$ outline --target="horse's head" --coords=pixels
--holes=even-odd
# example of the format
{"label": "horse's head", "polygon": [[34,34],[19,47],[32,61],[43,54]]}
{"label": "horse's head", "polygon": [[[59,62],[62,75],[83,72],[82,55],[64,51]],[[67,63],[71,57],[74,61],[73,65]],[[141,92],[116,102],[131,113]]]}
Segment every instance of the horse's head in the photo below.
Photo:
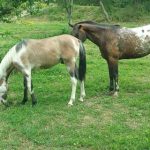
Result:
{"label": "horse's head", "polygon": [[7,84],[5,79],[0,79],[0,102],[4,102],[7,97]]}
{"label": "horse's head", "polygon": [[70,28],[71,26],[72,28],[71,34],[82,41],[83,43],[86,39],[86,33],[82,24],[77,24],[73,25],[69,24]]}

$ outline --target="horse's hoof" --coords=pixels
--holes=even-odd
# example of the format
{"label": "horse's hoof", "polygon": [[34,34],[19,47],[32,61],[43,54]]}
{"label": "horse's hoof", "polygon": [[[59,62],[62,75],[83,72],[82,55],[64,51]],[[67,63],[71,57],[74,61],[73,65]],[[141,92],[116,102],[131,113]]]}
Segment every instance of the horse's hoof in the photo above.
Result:
{"label": "horse's hoof", "polygon": [[23,101],[19,104],[24,105],[25,105],[26,101]]}
{"label": "horse's hoof", "polygon": [[81,98],[80,96],[79,101],[83,102],[84,101],[82,97]]}
{"label": "horse's hoof", "polygon": [[117,91],[113,92],[115,91],[111,91],[110,90],[109,95],[114,97],[118,97],[118,92]]}
{"label": "horse's hoof", "polygon": [[110,91],[108,94],[109,96],[113,96],[114,95],[114,91]]}
{"label": "horse's hoof", "polygon": [[73,104],[74,103],[70,102],[68,104],[69,107],[73,106]]}
{"label": "horse's hoof", "polygon": [[2,100],[1,102],[4,106],[9,107],[10,106],[8,102],[6,101],[8,100]]}
{"label": "horse's hoof", "polygon": [[33,102],[32,103],[32,107],[36,106],[37,102],[37,101]]}
{"label": "horse's hoof", "polygon": [[113,96],[116,97],[118,97],[118,92],[114,92]]}

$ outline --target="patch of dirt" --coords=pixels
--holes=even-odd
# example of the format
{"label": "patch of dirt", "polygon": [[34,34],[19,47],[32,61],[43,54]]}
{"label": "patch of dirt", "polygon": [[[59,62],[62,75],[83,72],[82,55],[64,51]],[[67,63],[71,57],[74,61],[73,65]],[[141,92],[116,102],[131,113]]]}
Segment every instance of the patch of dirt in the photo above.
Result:
{"label": "patch of dirt", "polygon": [[128,118],[125,123],[128,127],[132,129],[136,129],[140,127],[141,125],[141,123],[140,123],[135,119]]}
{"label": "patch of dirt", "polygon": [[112,111],[107,109],[108,110],[103,110],[102,113],[97,115],[98,116],[87,115],[83,117],[81,123],[82,121],[81,125],[84,126],[88,126],[94,124],[92,125],[100,126],[104,126],[113,122],[113,112]]}
{"label": "patch of dirt", "polygon": [[81,125],[83,126],[87,126],[93,124],[97,123],[96,122],[96,118],[95,118],[91,116],[87,115],[83,117]]}
{"label": "patch of dirt", "polygon": [[113,109],[118,111],[119,112],[127,114],[129,113],[129,111],[127,107],[125,105],[117,103],[118,104],[114,104],[113,107]]}
{"label": "patch of dirt", "polygon": [[111,110],[107,109],[108,110],[104,110],[101,116],[100,124],[104,125],[109,124],[113,122],[113,112]]}
{"label": "patch of dirt", "polygon": [[95,110],[100,111],[103,109],[102,105],[91,100],[88,101],[88,99],[85,103],[86,106]]}

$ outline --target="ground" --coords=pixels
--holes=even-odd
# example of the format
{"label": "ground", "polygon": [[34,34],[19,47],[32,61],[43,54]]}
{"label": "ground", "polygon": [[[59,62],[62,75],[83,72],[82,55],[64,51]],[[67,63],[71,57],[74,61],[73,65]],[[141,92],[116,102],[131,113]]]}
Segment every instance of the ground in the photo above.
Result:
{"label": "ground", "polygon": [[[87,56],[87,74],[85,83],[86,93],[86,97],[83,103],[79,101],[79,85],[77,92],[77,98],[73,107],[68,107],[67,103],[68,103],[71,91],[70,79],[65,66],[61,64],[46,70],[36,70],[32,72],[32,78],[38,103],[33,109],[31,106],[31,98],[25,106],[20,105],[23,95],[23,79],[21,74],[16,71],[13,72],[9,79],[9,86],[8,99],[11,104],[10,108],[6,108],[2,105],[0,105],[0,149],[31,150],[35,149],[42,150],[108,150],[112,149],[113,150],[119,149],[124,150],[150,150],[150,80],[149,76],[150,72],[150,56],[133,60],[123,60],[119,62],[119,82],[120,88],[119,97],[115,98],[108,95],[108,89],[109,81],[107,65],[105,61],[101,56],[98,48],[92,43],[86,40],[85,44]],[[12,46],[22,39],[35,38],[43,38],[60,34],[67,33],[68,29],[67,24],[58,22],[51,23],[23,21],[25,22],[10,24],[0,24],[0,31],[5,34],[0,37],[0,58],[2,59],[8,50]],[[135,24],[130,23],[123,25],[130,26],[135,26]]]}

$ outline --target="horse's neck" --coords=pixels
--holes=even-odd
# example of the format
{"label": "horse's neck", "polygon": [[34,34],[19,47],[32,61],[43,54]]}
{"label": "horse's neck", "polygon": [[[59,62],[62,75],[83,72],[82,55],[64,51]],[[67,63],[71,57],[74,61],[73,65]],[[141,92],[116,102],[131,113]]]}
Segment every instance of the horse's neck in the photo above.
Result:
{"label": "horse's neck", "polygon": [[98,46],[99,46],[99,36],[95,34],[98,34],[95,32],[87,32],[87,38],[91,41]]}
{"label": "horse's neck", "polygon": [[84,25],[84,29],[86,32],[86,37],[91,41],[98,46],[99,46],[99,38],[100,40],[98,33],[102,31],[98,31],[100,30],[96,28],[98,27],[91,25]]}
{"label": "horse's neck", "polygon": [[9,75],[12,70],[11,67],[12,69],[12,61],[13,53],[13,49],[10,49],[9,51],[5,56],[2,61],[0,65],[0,78],[6,78],[7,79]]}

